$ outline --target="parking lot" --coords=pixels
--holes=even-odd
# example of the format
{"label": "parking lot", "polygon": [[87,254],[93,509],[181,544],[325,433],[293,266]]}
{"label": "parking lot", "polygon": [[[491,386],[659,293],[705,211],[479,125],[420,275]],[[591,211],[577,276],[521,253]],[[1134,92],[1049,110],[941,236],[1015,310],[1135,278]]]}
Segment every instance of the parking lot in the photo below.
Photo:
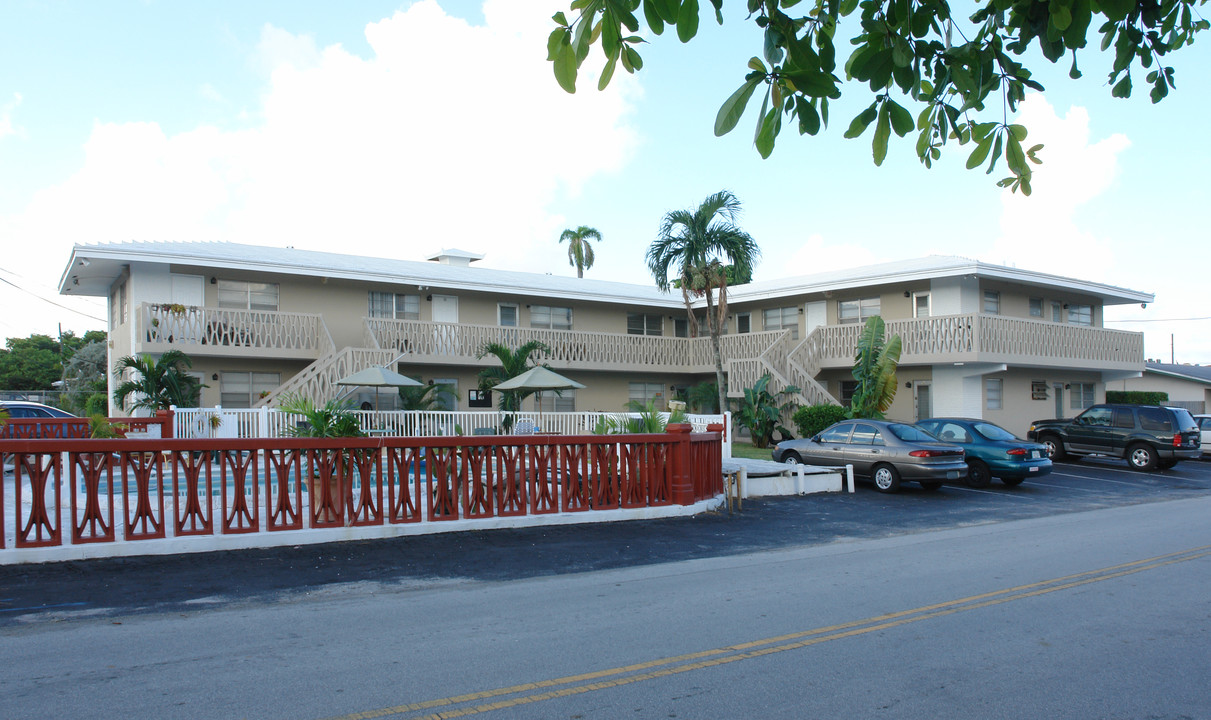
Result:
{"label": "parking lot", "polygon": [[1211,461],[1186,461],[1169,470],[1146,473],[1129,470],[1122,460],[1092,459],[1057,464],[1051,474],[1010,489],[996,481],[983,490],[952,483],[933,493],[907,482],[897,494],[882,494],[860,481],[856,492],[746,500],[742,512],[717,511],[688,518],[466,532],[316,545],[173,556],[118,558],[19,566],[0,566],[0,626],[50,619],[146,612],[183,611],[212,603],[288,601],[291,596],[316,592],[350,583],[375,583],[396,587],[430,588],[434,583],[477,581],[492,582],[841,542],[1095,510],[1139,503],[1174,501],[1211,494]]}

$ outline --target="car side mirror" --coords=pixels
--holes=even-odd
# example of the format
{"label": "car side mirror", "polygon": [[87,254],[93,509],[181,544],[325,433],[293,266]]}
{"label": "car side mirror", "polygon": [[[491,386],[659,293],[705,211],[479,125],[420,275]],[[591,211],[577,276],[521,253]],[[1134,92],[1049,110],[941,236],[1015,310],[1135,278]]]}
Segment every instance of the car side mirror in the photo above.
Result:
{"label": "car side mirror", "polygon": [[810,439],[811,442],[818,444],[820,443],[820,435],[819,434],[812,436]]}

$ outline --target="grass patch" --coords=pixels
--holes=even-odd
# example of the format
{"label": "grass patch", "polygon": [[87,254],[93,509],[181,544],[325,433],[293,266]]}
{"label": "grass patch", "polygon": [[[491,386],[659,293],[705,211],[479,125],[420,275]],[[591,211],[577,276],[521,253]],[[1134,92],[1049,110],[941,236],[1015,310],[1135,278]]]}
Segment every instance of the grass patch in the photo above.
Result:
{"label": "grass patch", "polygon": [[732,453],[733,457],[739,457],[748,459],[767,460],[772,460],[771,453],[772,448],[756,448],[749,443],[740,441],[733,439],[732,446]]}

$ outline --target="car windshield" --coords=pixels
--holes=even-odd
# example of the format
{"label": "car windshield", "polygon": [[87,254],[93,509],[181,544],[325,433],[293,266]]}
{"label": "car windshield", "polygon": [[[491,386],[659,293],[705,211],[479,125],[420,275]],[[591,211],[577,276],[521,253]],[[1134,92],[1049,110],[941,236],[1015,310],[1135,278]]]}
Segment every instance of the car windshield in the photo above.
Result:
{"label": "car windshield", "polygon": [[973,424],[974,429],[982,436],[991,441],[1010,441],[1017,440],[1016,436],[1003,428],[994,424],[981,422]]}
{"label": "car windshield", "polygon": [[899,423],[887,426],[891,433],[901,440],[908,442],[938,442],[936,438],[923,430],[914,426]]}

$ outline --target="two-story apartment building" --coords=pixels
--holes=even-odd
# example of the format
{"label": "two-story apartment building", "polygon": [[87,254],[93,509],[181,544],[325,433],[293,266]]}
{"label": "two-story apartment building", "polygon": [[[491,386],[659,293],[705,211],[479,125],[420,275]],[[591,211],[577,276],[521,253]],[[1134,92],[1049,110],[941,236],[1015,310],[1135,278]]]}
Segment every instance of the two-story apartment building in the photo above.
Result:
{"label": "two-story apartment building", "polygon": [[[477,373],[497,360],[478,356],[486,342],[511,346],[538,339],[551,347],[541,360],[587,387],[543,400],[546,409],[619,410],[629,399],[667,401],[676,389],[714,378],[709,339],[692,337],[680,294],[662,294],[650,283],[622,283],[473,267],[480,256],[457,250],[441,251],[429,261],[409,261],[227,243],[133,242],[75,246],[60,282],[62,294],[108,297],[111,361],[131,353],[187,352],[204,384],[203,406],[245,407],[273,403],[285,393],[302,392],[320,401],[342,393],[335,380],[371,365],[396,363],[401,373],[454,388],[457,409],[484,407],[488,400],[477,393]],[[912,421],[935,413],[985,417],[1022,434],[1032,418],[1072,414],[1104,397],[1105,383],[1139,375],[1144,366],[1142,335],[1103,328],[1103,310],[1106,305],[1151,302],[1153,295],[1097,283],[952,257],[927,258],[753,283],[729,289],[728,333],[723,343],[729,395],[736,396],[768,371],[776,386],[797,385],[802,403],[845,402],[854,387],[849,371],[858,334],[866,318],[879,314],[903,340],[898,393],[888,417]]]}

